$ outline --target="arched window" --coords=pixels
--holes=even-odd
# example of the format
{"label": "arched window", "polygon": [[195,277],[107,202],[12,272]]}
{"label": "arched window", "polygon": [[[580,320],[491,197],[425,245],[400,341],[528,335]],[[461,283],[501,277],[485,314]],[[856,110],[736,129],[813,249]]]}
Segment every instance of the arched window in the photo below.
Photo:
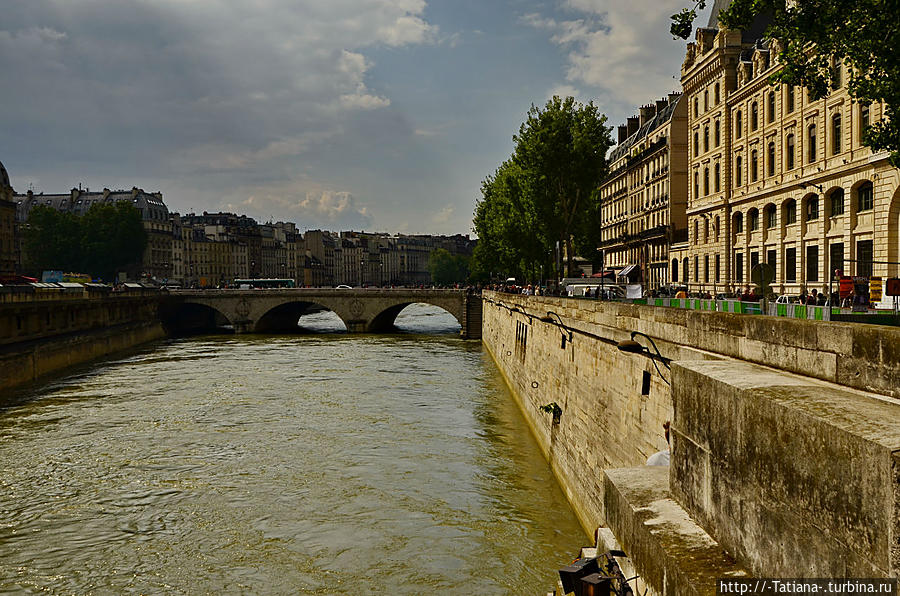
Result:
{"label": "arched window", "polygon": [[734,233],[743,233],[743,214],[740,212],[736,212],[734,215]]}
{"label": "arched window", "polygon": [[795,164],[795,138],[793,134],[788,134],[786,141],[786,168],[789,170],[794,168]]}
{"label": "arched window", "polygon": [[837,113],[832,116],[832,152],[834,156],[841,152],[842,118],[840,113]]}
{"label": "arched window", "polygon": [[758,155],[757,150],[754,149],[751,153],[750,164],[750,182],[756,182],[758,178]]}
{"label": "arched window", "polygon": [[812,195],[807,199],[806,206],[806,221],[812,221],[818,219],[819,215],[819,200],[817,195]]}
{"label": "arched window", "polygon": [[857,189],[857,211],[860,212],[871,210],[874,205],[873,186],[871,182],[866,182]]}
{"label": "arched window", "polygon": [[735,180],[736,186],[742,185],[742,158],[739,154],[735,160]]}
{"label": "arched window", "polygon": [[859,110],[860,118],[860,143],[864,142],[863,141],[863,136],[869,126],[870,122],[870,104],[860,104]]}
{"label": "arched window", "polygon": [[720,164],[716,161],[714,168],[714,192],[720,192],[721,188],[720,178],[721,174],[721,169]]}
{"label": "arched window", "polygon": [[753,207],[748,213],[748,227],[751,232],[755,231],[759,229],[759,211]]}
{"label": "arched window", "polygon": [[775,120],[776,98],[774,90],[768,94],[768,122],[772,124]]}
{"label": "arched window", "polygon": [[784,210],[784,221],[786,225],[788,225],[796,223],[797,209],[796,202],[794,199],[790,199],[785,203]]}
{"label": "arched window", "polygon": [[720,125],[720,121],[716,120],[714,124],[714,143],[715,147],[719,146],[721,142]]}
{"label": "arched window", "polygon": [[739,109],[735,115],[735,138],[741,138],[742,132],[742,113]]}
{"label": "arched window", "polygon": [[777,224],[777,215],[776,208],[774,204],[770,204],[766,206],[765,211],[766,218],[765,219],[767,229],[774,229]]}
{"label": "arched window", "polygon": [[844,204],[845,202],[844,190],[841,188],[837,188],[828,195],[830,206],[830,213],[831,217],[838,216],[844,214],[845,210]]}
{"label": "arched window", "polygon": [[751,104],[750,121],[750,130],[755,131],[758,127],[758,105],[755,101]]}
{"label": "arched window", "polygon": [[808,127],[808,163],[812,163],[816,161],[816,141],[817,143],[816,125],[811,123]]}
{"label": "arched window", "polygon": [[677,259],[672,259],[671,266],[671,270],[672,282],[678,282],[679,264]]}
{"label": "arched window", "polygon": [[775,142],[770,142],[767,149],[768,153],[768,176],[774,176],[775,172],[775,167],[776,163],[775,160],[776,155],[775,150]]}

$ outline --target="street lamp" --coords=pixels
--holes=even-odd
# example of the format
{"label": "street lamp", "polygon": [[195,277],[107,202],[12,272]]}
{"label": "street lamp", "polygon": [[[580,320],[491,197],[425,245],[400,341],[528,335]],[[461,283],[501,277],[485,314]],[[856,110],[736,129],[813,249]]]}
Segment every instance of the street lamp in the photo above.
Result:
{"label": "street lamp", "polygon": [[[671,370],[669,363],[671,359],[664,357],[651,337],[641,332],[632,331],[630,335],[631,339],[618,342],[617,347],[620,351],[628,353],[640,354],[649,358],[653,363],[657,371],[661,378],[666,384],[670,384],[668,380],[662,374],[657,364],[657,360],[663,363],[666,368]],[[635,336],[641,336],[646,338],[654,348],[655,354],[646,347],[635,340]]]}

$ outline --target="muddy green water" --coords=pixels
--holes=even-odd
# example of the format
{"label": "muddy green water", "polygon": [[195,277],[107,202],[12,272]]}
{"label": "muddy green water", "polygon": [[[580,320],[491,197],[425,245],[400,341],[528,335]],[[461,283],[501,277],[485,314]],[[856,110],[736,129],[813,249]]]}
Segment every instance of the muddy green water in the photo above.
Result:
{"label": "muddy green water", "polygon": [[[0,423],[0,593],[99,594],[543,594],[554,585],[556,569],[566,564],[587,540],[533,440],[525,422],[480,343],[459,340],[453,318],[437,309],[415,306],[404,311],[398,323],[416,334],[361,336],[322,333],[290,336],[213,336],[160,342],[136,353],[84,367],[58,379],[5,396]],[[308,326],[321,332],[333,329],[327,315],[316,315]]]}

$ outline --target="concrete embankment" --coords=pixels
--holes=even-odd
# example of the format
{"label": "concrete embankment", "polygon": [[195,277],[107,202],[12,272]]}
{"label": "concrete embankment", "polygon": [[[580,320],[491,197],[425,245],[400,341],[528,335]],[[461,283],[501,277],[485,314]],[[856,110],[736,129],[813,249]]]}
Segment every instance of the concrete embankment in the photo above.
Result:
{"label": "concrete embankment", "polygon": [[[713,594],[719,577],[897,577],[900,559],[900,330],[875,326],[798,320],[544,297],[523,297],[485,292],[483,342],[507,380],[551,466],[588,532],[606,526],[628,555],[643,584],[658,594]],[[665,471],[644,465],[649,455],[666,447],[663,423],[672,421],[672,464]],[[648,349],[640,354],[619,350],[618,344],[633,337]],[[556,403],[558,417],[540,408]]]}
{"label": "concrete embankment", "polygon": [[166,335],[158,316],[158,298],[155,292],[134,292],[127,294],[94,293],[86,290],[72,293],[58,291],[0,294],[0,391],[33,381],[57,371],[161,338]]}

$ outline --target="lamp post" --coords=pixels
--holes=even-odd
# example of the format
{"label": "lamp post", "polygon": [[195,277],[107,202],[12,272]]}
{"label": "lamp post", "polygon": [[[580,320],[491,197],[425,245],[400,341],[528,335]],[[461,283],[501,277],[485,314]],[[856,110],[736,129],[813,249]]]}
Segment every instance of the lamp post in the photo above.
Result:
{"label": "lamp post", "polygon": [[[659,350],[653,339],[646,334],[636,331],[632,331],[630,335],[631,339],[622,341],[617,344],[617,348],[623,352],[643,355],[649,358],[653,363],[657,371],[661,378],[666,384],[671,384],[663,375],[656,362],[660,360],[667,369],[671,370],[669,363],[671,359],[664,357]],[[642,336],[648,340],[655,350],[655,354],[646,347],[635,340],[635,336]]]}

